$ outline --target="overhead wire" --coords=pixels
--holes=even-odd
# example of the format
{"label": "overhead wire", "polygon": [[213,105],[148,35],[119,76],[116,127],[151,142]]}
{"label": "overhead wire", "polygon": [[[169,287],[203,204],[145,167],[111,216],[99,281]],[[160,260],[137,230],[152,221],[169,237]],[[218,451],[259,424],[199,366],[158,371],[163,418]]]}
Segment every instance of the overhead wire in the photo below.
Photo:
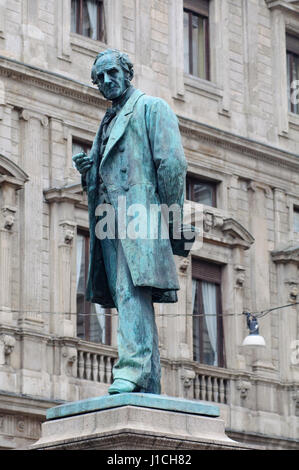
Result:
{"label": "overhead wire", "polygon": [[[241,316],[249,314],[257,318],[261,318],[265,316],[269,313],[273,311],[294,306],[299,305],[299,302],[294,302],[287,304],[283,305],[269,308],[261,311],[255,312],[251,312],[245,309],[243,312],[211,313],[166,313],[168,312],[163,313],[155,312],[156,317],[160,316],[167,317],[193,317],[215,316],[220,317],[237,316]],[[61,315],[92,316],[108,316],[110,317],[119,315],[115,312],[105,312],[105,310],[98,313],[96,312],[89,313],[75,312],[60,312],[58,311],[54,312],[46,311],[24,310],[13,309],[4,311],[0,309],[0,312],[7,313],[29,314],[46,315]]]}

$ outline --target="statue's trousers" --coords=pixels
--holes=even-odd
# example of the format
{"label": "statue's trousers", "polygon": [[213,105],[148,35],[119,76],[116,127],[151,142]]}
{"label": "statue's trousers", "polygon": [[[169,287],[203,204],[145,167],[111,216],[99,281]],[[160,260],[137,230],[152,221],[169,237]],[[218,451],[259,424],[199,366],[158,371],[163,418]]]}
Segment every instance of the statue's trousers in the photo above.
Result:
{"label": "statue's trousers", "polygon": [[160,394],[161,390],[160,385],[161,376],[160,359],[158,344],[158,336],[153,305],[151,287],[134,287],[120,239],[112,239],[106,238],[101,241],[105,267],[110,290],[118,312],[118,350],[119,358],[113,368],[113,379],[121,378],[133,382],[139,386],[141,392]]}

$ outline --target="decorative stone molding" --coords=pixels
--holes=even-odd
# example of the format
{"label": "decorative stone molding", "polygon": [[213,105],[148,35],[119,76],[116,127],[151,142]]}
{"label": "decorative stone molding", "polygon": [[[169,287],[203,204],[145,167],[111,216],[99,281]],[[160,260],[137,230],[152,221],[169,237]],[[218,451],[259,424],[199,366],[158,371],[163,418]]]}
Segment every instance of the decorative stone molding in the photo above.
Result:
{"label": "decorative stone molding", "polygon": [[298,172],[299,166],[299,160],[297,154],[286,151],[270,145],[265,145],[261,142],[257,141],[208,125],[201,122],[178,115],[181,134],[186,138],[186,148],[189,140],[193,139],[197,142],[205,143],[215,147],[219,152],[219,147],[229,151],[239,152],[239,154],[249,156],[255,160],[268,162],[271,166],[293,169]]}
{"label": "decorative stone molding", "polygon": [[242,399],[246,399],[251,388],[252,387],[250,382],[245,380],[240,379],[237,383],[236,387],[240,392],[240,396]]}
{"label": "decorative stone molding", "polygon": [[62,363],[63,371],[67,376],[72,377],[76,377],[77,352],[77,349],[73,347],[68,346],[64,346],[62,349]]}
{"label": "decorative stone molding", "polygon": [[254,239],[252,235],[238,222],[232,218],[228,218],[224,220],[222,228],[223,233],[230,237],[228,244],[235,246],[241,246],[245,250],[250,248],[250,246],[254,243]]}
{"label": "decorative stone molding", "polygon": [[194,370],[184,369],[182,369],[180,377],[183,384],[184,390],[189,390],[191,386],[192,385],[196,375]]}
{"label": "decorative stone molding", "polygon": [[191,224],[199,226],[195,223],[199,220],[203,212],[203,237],[205,241],[218,243],[216,244],[226,246],[233,248],[238,246],[243,248],[244,250],[249,249],[254,242],[253,236],[237,221],[220,210],[215,208],[206,208],[202,209],[202,204],[197,204],[189,200],[188,202],[192,208]]}
{"label": "decorative stone molding", "polygon": [[22,109],[19,116],[21,120],[28,121],[32,118],[34,118],[39,119],[43,127],[48,127],[49,121],[48,117],[44,115],[37,113],[31,111],[26,109]]}
{"label": "decorative stone molding", "polygon": [[0,366],[3,365],[8,365],[9,363],[9,357],[12,353],[16,343],[16,341],[14,337],[10,335],[2,334],[0,337]]}
{"label": "decorative stone molding", "polygon": [[15,207],[11,207],[5,206],[0,209],[0,230],[4,230],[11,231],[15,221],[15,217],[16,209]]}
{"label": "decorative stone molding", "polygon": [[[56,203],[69,202],[74,204],[78,203],[82,201],[82,189],[81,185],[73,185],[69,187],[55,188],[51,188],[44,191],[44,195],[47,202],[52,203]],[[78,192],[75,190],[78,189]],[[80,189],[81,195],[79,192]]]}
{"label": "decorative stone molding", "polygon": [[60,246],[63,245],[68,245],[68,246],[72,245],[75,233],[76,225],[74,222],[68,221],[63,221],[59,223],[60,231]]}
{"label": "decorative stone molding", "polygon": [[13,413],[6,414],[5,412],[0,415],[0,429],[1,435],[10,437],[9,439],[18,437],[31,439],[28,443],[33,440],[37,440],[40,436],[41,428],[41,418],[32,416],[24,415]]}
{"label": "decorative stone molding", "polygon": [[299,1],[297,0],[284,0],[286,1],[278,0],[265,0],[266,3],[269,9],[279,9],[299,14]]}
{"label": "decorative stone molding", "polygon": [[0,185],[7,182],[9,184],[14,185],[16,190],[22,188],[25,182],[29,180],[29,176],[17,165],[10,159],[6,157],[2,154],[0,154],[0,166],[1,170],[0,179]]}
{"label": "decorative stone molding", "polygon": [[179,270],[181,274],[186,275],[187,273],[188,268],[190,264],[190,259],[188,258],[183,258],[180,263],[179,268]]}
{"label": "decorative stone molding", "polygon": [[106,110],[107,106],[105,99],[100,95],[95,87],[80,82],[67,77],[45,69],[41,69],[34,66],[27,67],[24,63],[0,55],[1,60],[0,69],[0,76],[7,77],[28,86],[30,88],[35,87],[40,88],[48,92],[52,92],[56,95],[64,96],[84,103],[92,105],[103,110]]}
{"label": "decorative stone molding", "polygon": [[288,301],[296,303],[295,302],[297,301],[299,294],[299,280],[297,279],[289,279],[285,281],[286,286],[289,293]]}
{"label": "decorative stone molding", "polygon": [[205,233],[210,232],[210,231],[213,227],[213,213],[206,211],[204,213],[203,224],[203,228]]}
{"label": "decorative stone molding", "polygon": [[294,263],[298,265],[299,265],[299,245],[291,245],[283,248],[278,249],[271,252],[272,260],[276,263]]}
{"label": "decorative stone molding", "polygon": [[207,209],[204,210],[203,223],[203,228],[205,232],[209,232],[212,228],[216,228],[215,229],[223,227],[224,221],[224,220],[223,216]]}
{"label": "decorative stone molding", "polygon": [[262,189],[265,193],[267,197],[271,197],[272,196],[272,192],[271,188],[267,185],[261,182],[253,181],[252,181],[248,183],[248,190],[251,190],[255,192],[258,189]]}
{"label": "decorative stone molding", "polygon": [[240,265],[236,265],[234,268],[235,272],[235,281],[236,287],[243,287],[245,280],[245,273],[246,271],[245,267]]}

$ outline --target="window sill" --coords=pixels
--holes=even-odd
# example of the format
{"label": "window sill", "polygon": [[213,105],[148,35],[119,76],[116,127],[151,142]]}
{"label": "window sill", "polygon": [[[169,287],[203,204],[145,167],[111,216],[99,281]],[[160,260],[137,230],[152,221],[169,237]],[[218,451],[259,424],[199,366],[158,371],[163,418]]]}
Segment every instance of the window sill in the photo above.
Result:
{"label": "window sill", "polygon": [[92,39],[88,37],[74,33],[71,33],[70,38],[72,50],[86,55],[90,55],[91,57],[95,57],[98,53],[104,50],[108,47],[107,44],[97,40]]}
{"label": "window sill", "polygon": [[210,81],[194,76],[184,73],[184,82],[186,91],[200,95],[213,100],[218,103],[218,113],[226,117],[231,117],[229,109],[226,109],[223,104],[224,94],[223,90],[214,83]]}
{"label": "window sill", "polygon": [[223,97],[223,92],[217,85],[210,81],[185,73],[184,76],[184,82],[187,90],[198,94],[206,96],[213,99],[218,100]]}

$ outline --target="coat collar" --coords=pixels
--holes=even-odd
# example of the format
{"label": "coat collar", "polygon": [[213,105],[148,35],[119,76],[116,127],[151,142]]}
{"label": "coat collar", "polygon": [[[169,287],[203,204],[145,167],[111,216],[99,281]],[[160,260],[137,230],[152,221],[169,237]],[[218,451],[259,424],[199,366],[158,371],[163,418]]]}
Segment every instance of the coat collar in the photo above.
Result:
{"label": "coat collar", "polygon": [[108,155],[114,146],[123,135],[131,117],[133,112],[134,107],[138,100],[144,93],[137,89],[136,89],[127,101],[121,110],[111,131],[101,163],[100,169],[106,160]]}

